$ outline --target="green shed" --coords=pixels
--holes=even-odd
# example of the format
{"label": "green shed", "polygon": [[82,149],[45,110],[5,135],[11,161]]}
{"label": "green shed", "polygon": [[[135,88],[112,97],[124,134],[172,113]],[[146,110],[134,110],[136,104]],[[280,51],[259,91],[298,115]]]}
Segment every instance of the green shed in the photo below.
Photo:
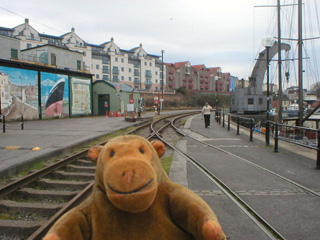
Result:
{"label": "green shed", "polygon": [[[129,102],[133,94],[134,104],[133,102],[135,111],[138,107],[138,100],[140,97],[140,92],[125,84],[121,83],[116,83],[103,80],[98,80],[93,83],[93,115],[106,115],[106,112],[112,112],[110,113],[116,112],[120,110],[122,115],[127,109],[127,105],[131,102]],[[119,91],[118,93],[117,88]]]}

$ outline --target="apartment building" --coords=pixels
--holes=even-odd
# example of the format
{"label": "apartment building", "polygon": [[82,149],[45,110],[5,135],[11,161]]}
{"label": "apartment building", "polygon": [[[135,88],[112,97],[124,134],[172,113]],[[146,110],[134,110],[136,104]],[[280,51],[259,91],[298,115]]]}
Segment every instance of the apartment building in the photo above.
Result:
{"label": "apartment building", "polygon": [[166,63],[167,88],[171,90],[177,89],[183,87],[190,91],[210,92],[219,93],[229,93],[232,84],[234,90],[236,84],[237,78],[233,76],[229,73],[222,73],[220,67],[207,68],[204,64],[196,65],[192,65],[188,60],[183,62],[171,63]]}
{"label": "apartment building", "polygon": [[[51,65],[61,68],[80,71],[87,71],[94,75],[93,80],[104,80],[122,84],[127,84],[136,89],[147,91],[160,91],[165,84],[161,82],[162,76],[164,74],[163,79],[165,79],[165,68],[162,73],[162,67],[161,56],[150,54],[143,49],[142,44],[138,47],[133,48],[129,50],[120,49],[116,44],[112,37],[110,41],[97,45],[88,43],[76,34],[75,27],[71,31],[61,36],[57,36],[42,34],[37,31],[29,24],[29,20],[27,18],[24,23],[11,29],[9,28],[0,27],[0,41],[2,48],[8,48],[5,54],[0,54],[0,58],[11,59],[15,58],[21,60]],[[17,50],[17,38],[20,42],[20,46]],[[15,44],[14,48],[9,44]]]}

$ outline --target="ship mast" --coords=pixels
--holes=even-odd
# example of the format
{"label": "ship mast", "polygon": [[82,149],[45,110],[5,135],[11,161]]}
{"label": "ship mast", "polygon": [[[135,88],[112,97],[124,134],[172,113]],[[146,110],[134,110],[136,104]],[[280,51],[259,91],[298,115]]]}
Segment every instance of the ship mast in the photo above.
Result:
{"label": "ship mast", "polygon": [[278,37],[278,86],[279,84],[278,91],[278,122],[281,123],[282,121],[282,77],[281,68],[282,64],[281,53],[281,30],[280,11],[280,0],[277,0],[277,11]]}
{"label": "ship mast", "polygon": [[299,108],[298,117],[298,121],[296,125],[300,126],[301,124],[302,126],[303,112],[303,74],[302,55],[302,43],[303,45],[302,38],[302,0],[298,0],[298,87],[299,91],[298,100]]}

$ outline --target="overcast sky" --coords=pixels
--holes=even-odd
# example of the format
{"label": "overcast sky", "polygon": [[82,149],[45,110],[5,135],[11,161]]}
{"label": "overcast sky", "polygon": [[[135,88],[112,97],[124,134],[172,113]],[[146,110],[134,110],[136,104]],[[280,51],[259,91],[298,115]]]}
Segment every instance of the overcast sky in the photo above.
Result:
{"label": "overcast sky", "polygon": [[208,67],[221,67],[223,72],[229,72],[234,76],[247,79],[251,72],[258,52],[264,50],[260,40],[267,34],[272,34],[272,26],[270,22],[275,12],[275,8],[257,8],[256,5],[274,5],[276,0],[163,0],[94,0],[90,1],[78,0],[55,0],[51,1],[19,0],[0,0],[0,26],[11,28],[23,23],[25,18],[29,18],[29,22],[38,32],[59,36],[70,31],[73,26],[77,34],[84,40],[90,43],[99,44],[108,41],[113,37],[117,45],[122,49],[128,50],[143,44],[143,48],[150,54],[161,55],[161,50],[165,50],[164,57],[165,62],[172,62],[190,61],[192,65],[204,64]]}

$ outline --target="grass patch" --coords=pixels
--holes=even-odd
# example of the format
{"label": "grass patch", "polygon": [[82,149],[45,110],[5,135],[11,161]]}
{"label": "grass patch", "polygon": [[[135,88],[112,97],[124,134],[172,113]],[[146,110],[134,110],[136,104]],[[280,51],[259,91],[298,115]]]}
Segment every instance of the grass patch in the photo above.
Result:
{"label": "grass patch", "polygon": [[173,156],[165,156],[167,157],[162,157],[161,160],[162,166],[165,171],[167,174],[168,176],[169,174],[169,173],[171,166],[173,158]]}
{"label": "grass patch", "polygon": [[184,119],[180,121],[180,126],[184,126],[187,120]]}

